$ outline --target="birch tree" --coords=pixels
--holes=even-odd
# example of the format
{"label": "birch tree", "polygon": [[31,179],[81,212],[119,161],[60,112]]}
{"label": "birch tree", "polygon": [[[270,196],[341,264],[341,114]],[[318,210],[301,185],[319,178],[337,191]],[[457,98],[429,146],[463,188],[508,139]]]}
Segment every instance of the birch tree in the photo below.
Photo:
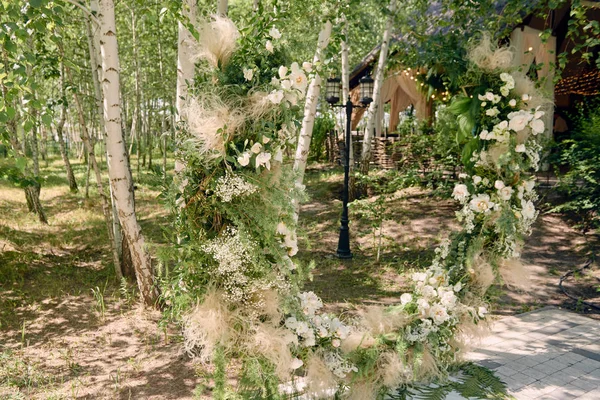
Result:
{"label": "birch tree", "polygon": [[197,16],[197,6],[195,0],[184,0],[182,7],[182,19],[178,23],[178,41],[177,64],[177,72],[176,111],[177,109],[176,121],[180,120],[183,107],[187,99],[188,88],[188,84],[193,81],[195,70],[194,64],[191,59],[192,55],[193,47],[195,40],[192,34],[186,26],[187,23],[195,23]]}
{"label": "birch tree", "polygon": [[228,0],[218,0],[217,13],[219,16],[223,17],[227,16],[228,2]]}
{"label": "birch tree", "polygon": [[[308,157],[314,124],[316,112],[321,86],[321,78],[317,71],[314,77],[311,81],[307,92],[304,110],[304,115],[295,155],[294,165],[294,169],[297,174],[296,183],[302,185]],[[324,50],[328,45],[331,35],[332,26],[330,21],[327,21],[320,32],[318,38],[317,49],[313,61],[314,66],[321,62]]]}
{"label": "birch tree", "polygon": [[65,89],[64,63],[62,59],[63,55],[61,53],[60,89],[61,91],[61,105],[60,118],[56,128],[59,145],[59,149],[66,169],[69,186],[71,192],[78,192],[78,188],[68,156],[66,149],[66,146],[64,138],[64,128],[66,121],[67,105]]}
{"label": "birch tree", "polygon": [[391,33],[394,21],[394,17],[396,9],[396,0],[391,0],[389,7],[390,12],[383,35],[374,82],[374,90],[372,98],[373,100],[370,105],[367,114],[367,124],[364,135],[361,158],[361,171],[364,175],[368,174],[372,152],[371,145],[373,137],[373,133],[378,113],[380,95],[384,77]]}
{"label": "birch tree", "polygon": [[150,256],[145,245],[145,240],[136,217],[134,202],[133,184],[126,147],[121,128],[119,73],[119,67],[118,50],[115,21],[114,0],[100,0],[99,18],[101,22],[101,52],[103,77],[102,84],[107,153],[109,166],[108,171],[114,199],[117,207],[119,220],[129,245],[138,285],[142,299],[146,305],[154,305],[158,296],[158,291],[154,284]]}

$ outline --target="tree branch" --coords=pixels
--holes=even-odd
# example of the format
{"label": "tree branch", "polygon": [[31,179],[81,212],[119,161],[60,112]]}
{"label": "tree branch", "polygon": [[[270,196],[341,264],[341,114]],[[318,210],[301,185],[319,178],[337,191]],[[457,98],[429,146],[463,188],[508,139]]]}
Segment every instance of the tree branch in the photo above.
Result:
{"label": "tree branch", "polygon": [[88,9],[80,3],[75,0],[61,0],[67,3],[71,4],[81,9],[87,17],[89,17],[91,21],[92,21],[99,26],[101,26],[100,22],[94,14]]}

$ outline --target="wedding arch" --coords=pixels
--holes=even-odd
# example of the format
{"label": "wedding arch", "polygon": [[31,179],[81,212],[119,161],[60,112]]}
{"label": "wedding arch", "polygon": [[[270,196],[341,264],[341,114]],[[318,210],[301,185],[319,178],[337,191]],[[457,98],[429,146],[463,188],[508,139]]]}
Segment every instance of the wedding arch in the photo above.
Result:
{"label": "wedding arch", "polygon": [[312,292],[302,292],[302,283],[308,278],[311,268],[293,261],[297,250],[295,203],[302,200],[303,188],[296,185],[294,171],[285,158],[293,151],[299,125],[299,106],[306,94],[308,82],[321,66],[303,61],[281,66],[278,50],[279,29],[268,24],[256,24],[240,31],[227,18],[216,17],[202,26],[197,51],[197,77],[181,116],[183,123],[178,142],[178,157],[184,166],[178,174],[171,198],[176,211],[178,236],[178,265],[164,299],[182,314],[186,351],[214,367],[216,390],[223,390],[228,368],[238,371],[240,394],[253,398],[278,398],[282,385],[302,377],[305,393],[314,398],[337,395],[351,399],[371,399],[401,384],[442,376],[463,356],[465,343],[487,321],[486,291],[498,279],[510,284],[520,283],[523,272],[519,259],[522,243],[537,216],[533,172],[539,167],[541,147],[537,139],[544,131],[544,108],[548,103],[527,76],[511,69],[512,51],[494,46],[486,36],[470,53],[471,77],[476,84],[450,105],[460,128],[459,135],[468,140],[464,153],[465,170],[452,194],[462,208],[456,213],[462,228],[439,246],[430,268],[410,275],[412,290],[402,295],[394,306],[366,306],[356,317],[346,318],[322,312],[323,302]]}

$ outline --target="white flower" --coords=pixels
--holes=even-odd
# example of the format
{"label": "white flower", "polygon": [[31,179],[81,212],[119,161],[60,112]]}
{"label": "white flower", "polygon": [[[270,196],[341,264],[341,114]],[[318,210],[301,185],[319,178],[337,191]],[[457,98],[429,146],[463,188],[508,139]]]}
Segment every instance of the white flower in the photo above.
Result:
{"label": "white flower", "polygon": [[[481,103],[481,107],[486,107],[487,103],[487,102],[484,101]],[[484,98],[485,100],[485,97]]]}
{"label": "white flower", "polygon": [[506,86],[502,86],[500,89],[500,92],[502,96],[507,97],[510,93],[510,89]]}
{"label": "white flower", "polygon": [[250,153],[246,152],[245,152],[237,158],[238,163],[242,166],[246,166],[249,164],[250,160]]}
{"label": "white flower", "polygon": [[274,161],[281,162],[279,163],[283,162],[283,153],[281,149],[279,147],[276,152],[274,157]]}
{"label": "white flower", "polygon": [[543,111],[539,111],[539,107],[537,107],[536,110],[535,115],[534,113],[533,119],[540,119],[546,113]]}
{"label": "white flower", "polygon": [[487,313],[488,312],[486,307],[482,306],[481,305],[478,309],[478,316],[481,318],[485,318],[485,316]]}
{"label": "white flower", "polygon": [[285,79],[287,75],[288,71],[288,68],[284,66],[280,66],[278,70],[279,77],[282,79]]}
{"label": "white flower", "polygon": [[486,110],[486,115],[492,117],[493,117],[497,116],[500,112],[497,107],[493,107],[493,108]]}
{"label": "white flower", "polygon": [[312,332],[307,323],[307,322],[302,321],[298,321],[295,326],[296,334],[300,336],[306,336],[311,332]]}
{"label": "white flower", "polygon": [[274,104],[280,104],[284,96],[283,91],[279,90],[274,90],[266,97]]}
{"label": "white flower", "polygon": [[290,232],[285,223],[282,221],[277,225],[276,232],[281,235],[286,235],[290,233]]}
{"label": "white flower", "polygon": [[409,293],[405,293],[400,296],[400,300],[402,305],[405,305],[411,302],[412,300],[412,295]]}
{"label": "white flower", "polygon": [[505,187],[505,185],[503,181],[497,180],[496,180],[494,184],[494,187],[498,190],[499,190]]}
{"label": "white flower", "polygon": [[530,121],[532,117],[530,113],[524,110],[521,110],[517,112],[513,112],[508,114],[509,122],[509,129],[514,130],[512,131],[518,132],[524,129]]}
{"label": "white flower", "polygon": [[536,212],[535,207],[532,201],[528,200],[527,201],[523,200],[521,200],[522,212],[523,217],[526,219],[531,219],[535,218],[535,214]]}
{"label": "white flower", "polygon": [[262,152],[256,156],[256,167],[260,167],[263,166],[269,170],[270,170],[270,164],[271,154],[267,152]]}
{"label": "white flower", "polygon": [[308,83],[307,78],[303,71],[299,67],[298,63],[294,62],[291,66],[291,71],[290,78],[293,87],[299,90],[303,93],[306,89]]}
{"label": "white flower", "polygon": [[427,278],[427,274],[423,272],[416,272],[412,274],[412,280],[416,282],[424,282]]}
{"label": "white flower", "polygon": [[527,94],[523,94],[521,98],[522,98],[523,101],[527,101],[530,100],[531,97]]}
{"label": "white flower", "polygon": [[298,324],[298,322],[296,318],[292,316],[290,317],[288,317],[285,321],[285,326],[289,329],[294,330],[297,328]]}
{"label": "white flower", "polygon": [[278,86],[280,84],[280,80],[276,77],[272,77],[271,80],[271,85],[276,86]]}
{"label": "white flower", "polygon": [[516,100],[515,99],[511,99],[509,102],[509,104],[511,107],[515,107],[517,104]]}
{"label": "white flower", "polygon": [[434,321],[435,325],[440,325],[447,321],[450,317],[446,310],[443,306],[439,304],[434,304],[436,305],[432,306],[429,312]]}
{"label": "white flower", "polygon": [[308,62],[303,62],[302,67],[305,71],[310,73],[312,70],[312,63]]}
{"label": "white flower", "polygon": [[281,81],[281,87],[286,90],[290,90],[292,86],[292,82],[288,79],[286,79]]}
{"label": "white flower", "polygon": [[482,213],[486,213],[490,211],[494,205],[494,203],[490,201],[489,195],[485,194],[481,194],[474,197],[469,204],[470,205],[470,209],[476,212]]}
{"label": "white flower", "polygon": [[482,178],[480,176],[476,175],[472,177],[474,185],[478,185],[482,180]]}
{"label": "white flower", "polygon": [[290,365],[290,369],[295,370],[303,366],[303,361],[297,358],[294,358],[291,363]]}
{"label": "white flower", "polygon": [[453,288],[454,292],[458,292],[457,293],[461,291],[462,287],[462,282],[459,281],[459,282],[455,284]]}
{"label": "white flower", "polygon": [[512,187],[508,186],[506,186],[498,190],[498,195],[502,200],[509,201],[512,196],[513,191],[514,191]]}
{"label": "white flower", "polygon": [[453,198],[462,203],[463,202],[467,200],[470,194],[469,195],[468,187],[464,184],[459,184],[455,186],[455,187],[452,194]]}
{"label": "white flower", "polygon": [[489,138],[489,131],[485,130],[482,130],[479,136],[481,140],[488,140]]}
{"label": "white flower", "polygon": [[495,104],[499,103],[501,101],[501,97],[498,95],[494,95],[494,99],[493,99],[492,103]]}
{"label": "white flower", "polygon": [[494,94],[491,92],[486,92],[485,97],[486,100],[490,101],[490,102],[494,100]]}
{"label": "white flower", "polygon": [[520,144],[515,147],[515,151],[519,153],[524,153],[526,152],[526,148],[524,144]]}
{"label": "white flower", "polygon": [[263,136],[262,140],[263,144],[265,144],[269,143],[270,139],[268,136]]}
{"label": "white flower", "polygon": [[431,298],[437,296],[437,291],[433,287],[429,285],[425,285],[421,290],[421,294],[422,294],[424,298]]}
{"label": "white flower", "polygon": [[[451,308],[455,305],[457,299],[453,291],[449,290],[442,293],[440,297],[441,298],[440,303],[446,307]],[[440,290],[442,289],[438,289],[438,291]]]}
{"label": "white flower", "polygon": [[468,177],[469,176],[465,173],[459,173],[458,177],[460,178],[458,179],[463,179]]}
{"label": "white flower", "polygon": [[243,71],[244,78],[248,81],[252,80],[253,76],[253,69],[248,69],[244,68]]}
{"label": "white flower", "polygon": [[486,100],[486,96],[485,95],[481,95],[479,94],[477,95],[479,100],[482,101]]}
{"label": "white flower", "polygon": [[423,298],[419,298],[417,301],[417,306],[419,313],[423,316],[427,316],[428,312],[429,312],[430,306],[429,302],[425,299]]}
{"label": "white flower", "polygon": [[539,119],[534,119],[530,124],[530,126],[534,135],[543,133],[545,128],[545,125],[543,121]]}
{"label": "white flower", "polygon": [[511,75],[505,72],[504,72],[500,74],[500,79],[505,82],[514,81]]}
{"label": "white flower", "polygon": [[340,347],[341,343],[340,339],[336,339],[338,338],[334,339],[333,339],[331,343],[332,343],[332,346],[336,348]]}
{"label": "white flower", "polygon": [[535,180],[534,179],[530,179],[532,180],[524,181],[524,186],[527,192],[531,192],[534,188],[535,184]]}
{"label": "white flower", "polygon": [[494,127],[495,130],[506,130],[508,127],[508,121],[503,120]]}
{"label": "white flower", "polygon": [[323,305],[322,301],[319,298],[314,292],[310,291],[308,292],[301,292],[298,296],[301,302],[301,306],[305,315],[314,316],[315,311],[319,310]]}
{"label": "white flower", "polygon": [[273,27],[269,30],[269,36],[270,36],[274,39],[278,39],[282,36],[280,32],[277,28]]}
{"label": "white flower", "polygon": [[251,151],[255,154],[261,153],[260,152],[262,148],[262,144],[261,144],[257,142],[256,143],[255,142],[251,148]]}
{"label": "white flower", "polygon": [[266,50],[270,52],[271,53],[273,53],[274,49],[272,42],[269,40],[268,39],[265,45]]}

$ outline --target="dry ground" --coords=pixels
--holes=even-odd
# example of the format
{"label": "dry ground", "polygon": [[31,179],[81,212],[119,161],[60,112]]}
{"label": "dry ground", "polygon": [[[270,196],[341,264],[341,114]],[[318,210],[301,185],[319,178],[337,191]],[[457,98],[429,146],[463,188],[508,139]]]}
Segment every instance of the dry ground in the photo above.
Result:
{"label": "dry ground", "polygon": [[[140,310],[130,291],[114,282],[97,193],[93,189],[89,201],[81,194],[70,194],[62,177],[60,162],[56,161],[43,171],[49,176],[42,191],[42,201],[50,218],[50,225],[42,226],[27,212],[22,192],[0,182],[0,399],[182,399],[209,398],[210,375],[182,353],[178,328],[161,323],[159,313]],[[384,223],[383,255],[379,264],[373,263],[374,241],[367,223],[351,216],[353,260],[342,262],[333,256],[336,248],[341,201],[336,200],[342,185],[339,170],[320,169],[309,172],[306,183],[313,199],[302,208],[301,260],[316,260],[315,279],[306,286],[324,298],[332,310],[351,310],[356,304],[393,303],[404,290],[403,272],[415,268],[424,268],[432,257],[432,248],[456,226],[453,216],[455,205],[452,201],[433,198],[430,192],[420,189],[407,189],[388,202],[394,217]],[[530,293],[499,289],[500,301],[495,314],[513,314],[550,304],[583,309],[582,305],[566,299],[557,288],[558,276],[585,261],[584,239],[557,215],[542,215],[525,247],[523,257],[533,276]],[[168,225],[168,215],[156,198],[159,193],[156,177],[143,176],[136,193],[142,226],[152,243],[159,244],[162,240],[161,226]],[[595,288],[595,279],[582,276],[572,281],[579,287],[571,289]],[[76,165],[79,181],[83,183],[83,164]]]}

